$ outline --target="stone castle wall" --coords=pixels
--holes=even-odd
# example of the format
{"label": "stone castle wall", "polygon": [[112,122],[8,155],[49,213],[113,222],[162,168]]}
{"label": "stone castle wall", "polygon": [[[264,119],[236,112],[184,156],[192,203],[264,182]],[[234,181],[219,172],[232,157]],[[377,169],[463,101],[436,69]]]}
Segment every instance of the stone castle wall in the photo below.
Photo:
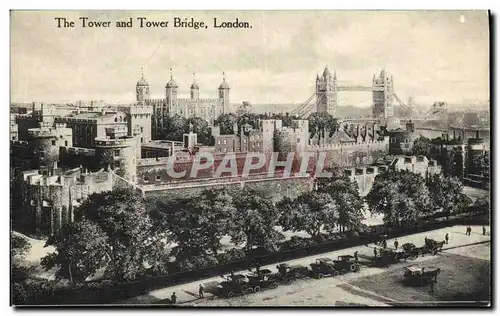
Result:
{"label": "stone castle wall", "polygon": [[244,188],[254,190],[260,195],[273,201],[277,202],[286,196],[291,198],[295,198],[301,194],[312,190],[313,184],[309,177],[301,178],[283,178],[253,180],[229,182],[224,183],[214,181],[205,185],[197,185],[193,183],[189,184],[168,187],[158,190],[146,190],[145,193],[146,198],[156,196],[162,196],[174,199],[181,198],[194,198],[200,195],[205,189],[226,188],[231,192],[235,192]]}

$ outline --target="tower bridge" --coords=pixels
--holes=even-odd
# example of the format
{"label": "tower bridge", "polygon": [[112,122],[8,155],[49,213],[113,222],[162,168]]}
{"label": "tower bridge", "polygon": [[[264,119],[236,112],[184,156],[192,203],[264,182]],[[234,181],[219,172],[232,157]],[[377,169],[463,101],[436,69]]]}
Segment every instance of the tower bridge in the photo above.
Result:
{"label": "tower bridge", "polygon": [[388,75],[384,69],[378,74],[373,74],[372,85],[368,86],[344,82],[337,80],[337,75],[334,69],[333,76],[326,66],[321,76],[318,74],[316,78],[316,87],[315,91],[306,101],[290,112],[290,114],[302,117],[306,117],[312,113],[327,113],[335,117],[338,106],[338,93],[348,91],[372,92],[372,115],[370,120],[391,119],[394,115],[394,105],[398,104],[408,110],[408,115],[411,115],[411,101],[407,106],[395,93],[393,75]]}

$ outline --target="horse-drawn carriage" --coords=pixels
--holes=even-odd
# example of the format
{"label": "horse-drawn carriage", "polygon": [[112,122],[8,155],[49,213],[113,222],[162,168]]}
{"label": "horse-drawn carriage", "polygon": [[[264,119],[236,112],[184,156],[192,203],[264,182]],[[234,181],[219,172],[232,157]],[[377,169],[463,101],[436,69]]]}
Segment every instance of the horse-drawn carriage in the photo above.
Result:
{"label": "horse-drawn carriage", "polygon": [[431,282],[437,282],[437,276],[441,273],[441,269],[437,267],[429,267],[413,266],[405,267],[404,278],[406,283],[412,285],[419,286],[427,284]]}
{"label": "horse-drawn carriage", "polygon": [[431,253],[434,255],[435,255],[439,252],[441,252],[443,247],[446,241],[438,242],[432,239],[425,238],[425,247],[427,248],[427,252]]}

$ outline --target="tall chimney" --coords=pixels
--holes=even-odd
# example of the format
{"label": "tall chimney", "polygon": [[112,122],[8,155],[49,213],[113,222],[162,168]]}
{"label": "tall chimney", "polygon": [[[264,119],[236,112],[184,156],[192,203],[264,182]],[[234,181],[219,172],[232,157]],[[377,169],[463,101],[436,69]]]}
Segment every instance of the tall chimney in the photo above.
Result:
{"label": "tall chimney", "polygon": [[457,139],[456,138],[456,132],[457,131],[453,130],[453,140]]}

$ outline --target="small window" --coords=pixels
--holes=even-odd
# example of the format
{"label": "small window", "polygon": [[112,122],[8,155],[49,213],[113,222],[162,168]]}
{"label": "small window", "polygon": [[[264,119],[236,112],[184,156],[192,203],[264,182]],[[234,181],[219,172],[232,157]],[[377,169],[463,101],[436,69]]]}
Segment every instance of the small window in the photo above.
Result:
{"label": "small window", "polygon": [[52,140],[52,145],[56,146],[54,145],[56,145],[56,140]]}
{"label": "small window", "polygon": [[204,109],[202,107],[200,110],[201,115],[202,114],[204,113]]}
{"label": "small window", "polygon": [[252,136],[250,136],[250,141],[253,141],[254,139],[254,137]]}
{"label": "small window", "polygon": [[16,138],[16,136],[12,136],[12,140],[15,140]]}
{"label": "small window", "polygon": [[114,150],[114,157],[119,157],[120,155],[120,150]]}
{"label": "small window", "polygon": [[227,148],[223,148],[224,153],[226,153],[227,152]]}
{"label": "small window", "polygon": [[245,143],[247,143],[247,139],[245,139],[247,138],[243,139],[243,143],[247,144]]}
{"label": "small window", "polygon": [[405,143],[408,143],[408,139],[405,139]]}
{"label": "small window", "polygon": [[189,113],[192,114],[194,113],[194,110],[193,109],[189,109]]}
{"label": "small window", "polygon": [[44,156],[44,152],[39,152],[39,157],[43,158]]}
{"label": "small window", "polygon": [[225,138],[224,140],[224,144],[227,144],[227,140]]}
{"label": "small window", "polygon": [[144,176],[143,180],[144,178],[144,182],[149,182],[149,177],[148,176]]}
{"label": "small window", "polygon": [[117,116],[116,118],[115,116],[114,122],[117,122],[118,120]]}
{"label": "small window", "polygon": [[140,127],[140,132],[143,133],[143,127]]}
{"label": "small window", "polygon": [[396,138],[392,137],[394,138],[391,138],[391,143],[396,143]]}
{"label": "small window", "polygon": [[116,169],[120,168],[120,161],[115,161],[114,166],[115,170]]}
{"label": "small window", "polygon": [[219,146],[221,143],[221,141],[219,139],[218,142]]}
{"label": "small window", "polygon": [[161,180],[161,176],[160,175],[156,175],[156,181],[160,181]]}
{"label": "small window", "polygon": [[300,143],[300,138],[297,138],[297,143]]}
{"label": "small window", "polygon": [[141,137],[140,140],[141,143],[145,142],[144,141],[143,137]]}
{"label": "small window", "polygon": [[64,143],[67,148],[68,145],[68,141],[64,141],[66,142]]}

